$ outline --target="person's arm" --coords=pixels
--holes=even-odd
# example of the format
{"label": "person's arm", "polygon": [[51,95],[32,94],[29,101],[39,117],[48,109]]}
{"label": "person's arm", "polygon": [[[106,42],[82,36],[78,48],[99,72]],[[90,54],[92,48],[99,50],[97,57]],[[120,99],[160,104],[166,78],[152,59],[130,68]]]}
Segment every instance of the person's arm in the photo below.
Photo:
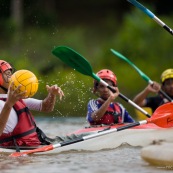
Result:
{"label": "person's arm", "polygon": [[59,96],[60,100],[61,100],[64,95],[63,90],[62,92],[61,88],[56,85],[50,86],[46,85],[46,86],[48,93],[47,97],[43,100],[42,105],[41,111],[44,112],[49,112],[53,111],[56,100],[56,97]]}
{"label": "person's arm", "polygon": [[144,107],[146,104],[146,99],[150,93],[157,93],[160,89],[160,84],[159,84],[156,82],[155,81],[152,85],[150,84],[142,91],[134,97],[133,102],[134,102],[140,106]]}
{"label": "person's arm", "polygon": [[112,101],[113,100],[109,97],[102,105],[99,109],[91,114],[91,119],[92,117],[93,121],[99,121],[101,118],[105,113],[108,107]]}
{"label": "person's arm", "polygon": [[20,91],[20,87],[22,86],[18,86],[15,90],[12,89],[13,87],[12,88],[13,82],[10,87],[9,87],[7,99],[1,111],[0,116],[0,135],[2,134],[7,122],[10,115],[11,110],[13,106],[18,100],[26,98],[24,97],[26,96],[24,96],[26,92],[27,91],[22,92],[18,92]]}
{"label": "person's arm", "polygon": [[113,94],[110,90],[110,96],[109,97],[102,105],[99,109],[91,114],[91,119],[92,117],[93,121],[99,121],[105,113],[106,112],[108,107],[109,107],[110,103],[114,101],[116,97],[117,98],[119,94],[119,91],[117,87],[113,88],[117,91],[114,93]]}
{"label": "person's arm", "polygon": [[5,103],[3,108],[0,114],[0,136],[2,134],[8,120],[12,107],[12,106],[7,103]]}

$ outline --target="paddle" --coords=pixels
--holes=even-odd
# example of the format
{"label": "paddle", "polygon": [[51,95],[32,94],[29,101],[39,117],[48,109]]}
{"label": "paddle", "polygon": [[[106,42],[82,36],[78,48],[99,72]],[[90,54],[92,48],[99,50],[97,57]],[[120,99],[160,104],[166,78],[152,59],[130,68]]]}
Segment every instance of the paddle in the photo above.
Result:
{"label": "paddle", "polygon": [[159,107],[158,107],[154,113],[151,118],[148,118],[145,120],[133,123],[123,126],[117,127],[119,128],[114,128],[109,130],[103,131],[89,135],[77,138],[78,139],[70,140],[68,141],[55,144],[51,144],[43,147],[23,152],[15,152],[10,155],[10,157],[18,157],[40,152],[44,152],[52,150],[56,148],[62,147],[68,145],[75,143],[76,143],[94,138],[105,135],[111,133],[127,129],[133,127],[145,124],[152,123],[153,123],[159,126],[160,127],[166,128],[173,127],[173,103],[167,103],[163,105]]}
{"label": "paddle", "polygon": [[172,35],[173,35],[173,30],[169,27],[162,21],[156,16],[148,9],[141,4],[135,0],[126,0],[138,8],[142,11],[152,19],[155,21],[167,31]]}
{"label": "paddle", "polygon": [[[115,55],[119,57],[121,59],[125,61],[131,65],[140,75],[142,78],[150,84],[153,85],[154,82],[145,74],[135,65],[127,58],[118,52],[112,49],[111,48],[111,52]],[[170,101],[173,101],[164,91],[160,89],[159,92],[161,94]]]}
{"label": "paddle", "polygon": [[[55,56],[62,60],[63,62],[79,72],[85,75],[87,75],[93,78],[99,82],[100,82],[108,88],[113,92],[115,92],[116,91],[103,80],[100,78],[93,72],[91,67],[88,61],[81,55],[72,49],[68,47],[64,46],[58,46],[60,47],[56,47],[52,52]],[[125,101],[132,105],[133,106],[144,114],[148,117],[150,117],[150,115],[146,111],[129,99],[121,93],[119,95],[120,99],[121,98]]]}

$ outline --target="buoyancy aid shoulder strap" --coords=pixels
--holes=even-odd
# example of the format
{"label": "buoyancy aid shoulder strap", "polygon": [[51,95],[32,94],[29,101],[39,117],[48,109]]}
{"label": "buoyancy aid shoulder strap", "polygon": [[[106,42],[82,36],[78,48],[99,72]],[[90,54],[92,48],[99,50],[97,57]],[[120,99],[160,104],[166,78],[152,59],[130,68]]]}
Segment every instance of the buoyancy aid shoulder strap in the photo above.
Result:
{"label": "buoyancy aid shoulder strap", "polygon": [[123,124],[124,122],[124,118],[126,110],[125,109],[123,105],[119,103],[116,103],[119,105],[121,113],[122,121]]}
{"label": "buoyancy aid shoulder strap", "polygon": [[[18,109],[18,106],[15,104],[13,107],[16,112],[18,116],[24,112],[30,113],[29,109],[26,107],[25,103],[21,100],[17,102],[19,105],[19,103],[23,105],[23,108],[22,109]],[[8,99],[4,98],[0,98],[0,100],[3,100],[4,102]]]}
{"label": "buoyancy aid shoulder strap", "polygon": [[[34,120],[30,111],[23,101],[24,100],[21,100],[17,102],[18,103],[13,106],[13,107],[16,112],[18,116],[18,117],[23,113],[25,112],[27,115],[32,125],[34,125],[36,127],[35,121]],[[19,104],[21,108],[19,110]]]}

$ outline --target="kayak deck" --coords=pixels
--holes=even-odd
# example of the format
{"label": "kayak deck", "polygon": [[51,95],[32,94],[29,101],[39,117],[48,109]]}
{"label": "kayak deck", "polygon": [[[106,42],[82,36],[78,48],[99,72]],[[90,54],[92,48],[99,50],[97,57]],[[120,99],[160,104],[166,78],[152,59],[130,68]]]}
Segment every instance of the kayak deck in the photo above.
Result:
{"label": "kayak deck", "polygon": [[[87,133],[89,132],[100,131],[112,129],[118,128],[129,124],[115,124],[117,125],[108,126],[110,125],[105,126],[91,127],[86,127],[82,129],[81,129],[78,130],[72,133],[76,134]],[[153,123],[148,123],[150,124],[145,124],[137,126],[130,128],[131,129],[164,129],[158,126]],[[128,130],[130,129],[125,129]],[[72,134],[71,132],[70,134]]]}
{"label": "kayak deck", "polygon": [[[104,149],[113,149],[118,147],[122,145],[122,144],[126,144],[137,147],[137,146],[142,147],[148,146],[149,145],[153,143],[153,141],[157,141],[161,140],[171,142],[173,142],[173,128],[161,128],[155,125],[151,124],[147,126],[145,125],[141,125],[138,127],[128,129],[116,132],[108,133],[108,134],[97,137],[79,142],[68,145],[52,150],[45,152],[35,153],[38,154],[55,154],[66,151],[73,150],[79,151],[83,150],[92,151],[96,151]],[[72,133],[77,134],[88,132],[100,133],[98,132],[107,128],[106,130],[109,130],[108,127],[103,126],[105,127],[89,128],[83,128]],[[15,149],[0,148],[0,153],[10,153],[15,152]],[[123,126],[121,125],[112,126],[109,128],[116,128],[119,126]],[[23,148],[24,150],[21,151],[26,151],[25,149],[34,149],[32,148],[28,147],[27,148]]]}

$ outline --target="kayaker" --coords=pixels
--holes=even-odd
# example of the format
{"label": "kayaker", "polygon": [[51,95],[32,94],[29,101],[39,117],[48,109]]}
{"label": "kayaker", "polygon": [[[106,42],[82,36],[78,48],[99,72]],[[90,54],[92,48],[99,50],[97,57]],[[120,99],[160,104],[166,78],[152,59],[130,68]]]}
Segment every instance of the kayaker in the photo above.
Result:
{"label": "kayaker", "polygon": [[116,76],[111,70],[107,69],[101,69],[97,74],[100,78],[106,82],[113,88],[117,91],[114,93],[107,88],[107,87],[95,80],[94,79],[94,84],[93,93],[100,97],[96,98],[98,99],[93,99],[89,101],[88,106],[87,117],[86,117],[88,122],[92,125],[103,125],[101,124],[107,125],[111,125],[119,123],[130,123],[134,122],[134,120],[123,106],[123,105],[115,101],[119,94],[119,90],[117,86],[117,80]]}
{"label": "kayaker", "polygon": [[25,98],[23,93],[18,92],[20,86],[13,90],[12,87],[13,83],[9,87],[9,82],[13,71],[13,67],[7,62],[3,60],[0,60],[0,146],[14,146],[18,152],[20,146],[35,146],[53,143],[54,142],[58,142],[71,139],[69,136],[62,138],[58,136],[53,139],[47,137],[37,126],[32,114],[29,110],[33,110],[43,112],[49,112],[53,111],[54,107],[57,97],[62,98],[64,94],[61,88],[56,85],[51,85],[53,86],[46,85],[46,87],[48,94],[44,100],[40,100],[32,98]]}
{"label": "kayaker", "polygon": [[161,79],[161,84],[160,84],[156,82],[155,81],[153,85],[149,84],[147,87],[134,97],[133,102],[134,102],[140,106],[143,107],[149,107],[151,108],[153,112],[161,105],[168,102],[169,101],[160,94],[158,94],[154,96],[149,96],[150,94],[155,93],[155,94],[159,92],[160,88],[171,98],[173,99],[173,69],[167,69],[161,74],[160,81]]}

